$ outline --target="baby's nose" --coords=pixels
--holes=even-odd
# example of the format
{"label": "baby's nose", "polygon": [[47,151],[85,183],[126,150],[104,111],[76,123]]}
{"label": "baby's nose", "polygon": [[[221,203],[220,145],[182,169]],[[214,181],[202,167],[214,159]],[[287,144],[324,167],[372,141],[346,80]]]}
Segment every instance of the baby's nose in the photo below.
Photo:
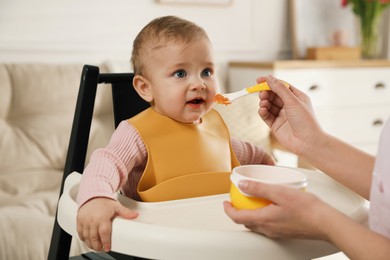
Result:
{"label": "baby's nose", "polygon": [[191,87],[194,90],[201,90],[206,88],[206,85],[203,80],[198,80],[192,84]]}

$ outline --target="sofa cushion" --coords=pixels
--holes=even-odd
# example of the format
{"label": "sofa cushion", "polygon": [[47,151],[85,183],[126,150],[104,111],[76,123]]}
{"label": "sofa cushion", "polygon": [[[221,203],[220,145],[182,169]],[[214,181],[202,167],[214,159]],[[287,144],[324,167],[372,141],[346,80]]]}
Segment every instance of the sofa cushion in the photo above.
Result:
{"label": "sofa cushion", "polygon": [[[80,80],[82,65],[71,64],[67,65],[43,64],[8,64],[0,66],[0,105],[0,154],[0,174],[9,171],[14,172],[20,170],[39,168],[62,169],[65,161]],[[95,113],[98,119],[105,121],[110,120],[112,111],[107,87],[98,93]],[[94,136],[99,133],[94,128],[91,137],[97,143],[100,138]],[[108,141],[106,132],[104,141]],[[106,68],[100,68],[104,72]],[[101,146],[102,142],[96,145]]]}
{"label": "sofa cushion", "polygon": [[[0,64],[0,214],[0,259],[46,259],[48,251],[62,176],[65,163],[83,64],[26,64]],[[102,147],[108,142],[114,127],[110,88],[103,84],[98,89],[95,103],[94,118],[91,128],[90,141],[88,150],[89,154],[98,147]],[[78,253],[86,250],[84,245],[75,240],[71,251]],[[107,72],[107,68],[101,64],[100,71]]]}

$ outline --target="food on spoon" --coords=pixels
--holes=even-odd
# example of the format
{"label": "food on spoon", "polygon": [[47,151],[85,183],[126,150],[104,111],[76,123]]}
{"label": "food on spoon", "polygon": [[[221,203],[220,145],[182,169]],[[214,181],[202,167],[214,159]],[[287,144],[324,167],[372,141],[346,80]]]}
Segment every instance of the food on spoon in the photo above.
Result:
{"label": "food on spoon", "polygon": [[229,98],[226,97],[221,94],[216,94],[213,100],[215,102],[219,104],[223,104],[226,105],[231,104],[231,100],[230,102]]}
{"label": "food on spoon", "polygon": [[[225,95],[225,96],[221,94],[216,94],[213,100],[217,103],[226,105],[230,104],[235,100],[251,93],[263,91],[269,91],[271,90],[268,85],[267,82],[261,82],[253,86],[245,88],[241,90],[231,93]],[[283,82],[286,87],[289,88],[289,84],[285,82]]]}

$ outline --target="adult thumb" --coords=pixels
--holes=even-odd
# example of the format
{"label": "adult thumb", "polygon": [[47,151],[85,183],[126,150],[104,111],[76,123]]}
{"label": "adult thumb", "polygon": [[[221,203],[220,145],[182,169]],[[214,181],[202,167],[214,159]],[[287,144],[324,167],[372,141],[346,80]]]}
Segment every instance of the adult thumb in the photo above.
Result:
{"label": "adult thumb", "polygon": [[273,201],[274,189],[278,189],[277,188],[276,186],[258,182],[250,181],[240,181],[238,185],[241,190],[247,194],[255,197],[259,197]]}

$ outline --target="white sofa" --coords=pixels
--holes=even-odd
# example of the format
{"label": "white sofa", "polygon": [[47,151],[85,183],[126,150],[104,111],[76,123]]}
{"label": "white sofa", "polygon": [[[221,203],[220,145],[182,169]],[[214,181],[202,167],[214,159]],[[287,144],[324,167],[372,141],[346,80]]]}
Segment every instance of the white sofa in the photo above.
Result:
{"label": "white sofa", "polygon": [[[49,247],[62,174],[66,156],[70,133],[83,64],[0,64],[0,250],[0,259],[46,259]],[[233,136],[269,147],[269,132],[258,117],[257,112],[258,101],[256,96],[249,96],[230,106],[215,106],[224,117],[231,130]],[[105,146],[114,128],[112,115],[111,98],[110,88],[98,88],[97,99],[95,105],[94,120],[91,130],[89,153],[98,147]],[[72,254],[85,250],[85,246],[78,241],[73,239]],[[112,72],[112,64],[100,64],[101,72]]]}

